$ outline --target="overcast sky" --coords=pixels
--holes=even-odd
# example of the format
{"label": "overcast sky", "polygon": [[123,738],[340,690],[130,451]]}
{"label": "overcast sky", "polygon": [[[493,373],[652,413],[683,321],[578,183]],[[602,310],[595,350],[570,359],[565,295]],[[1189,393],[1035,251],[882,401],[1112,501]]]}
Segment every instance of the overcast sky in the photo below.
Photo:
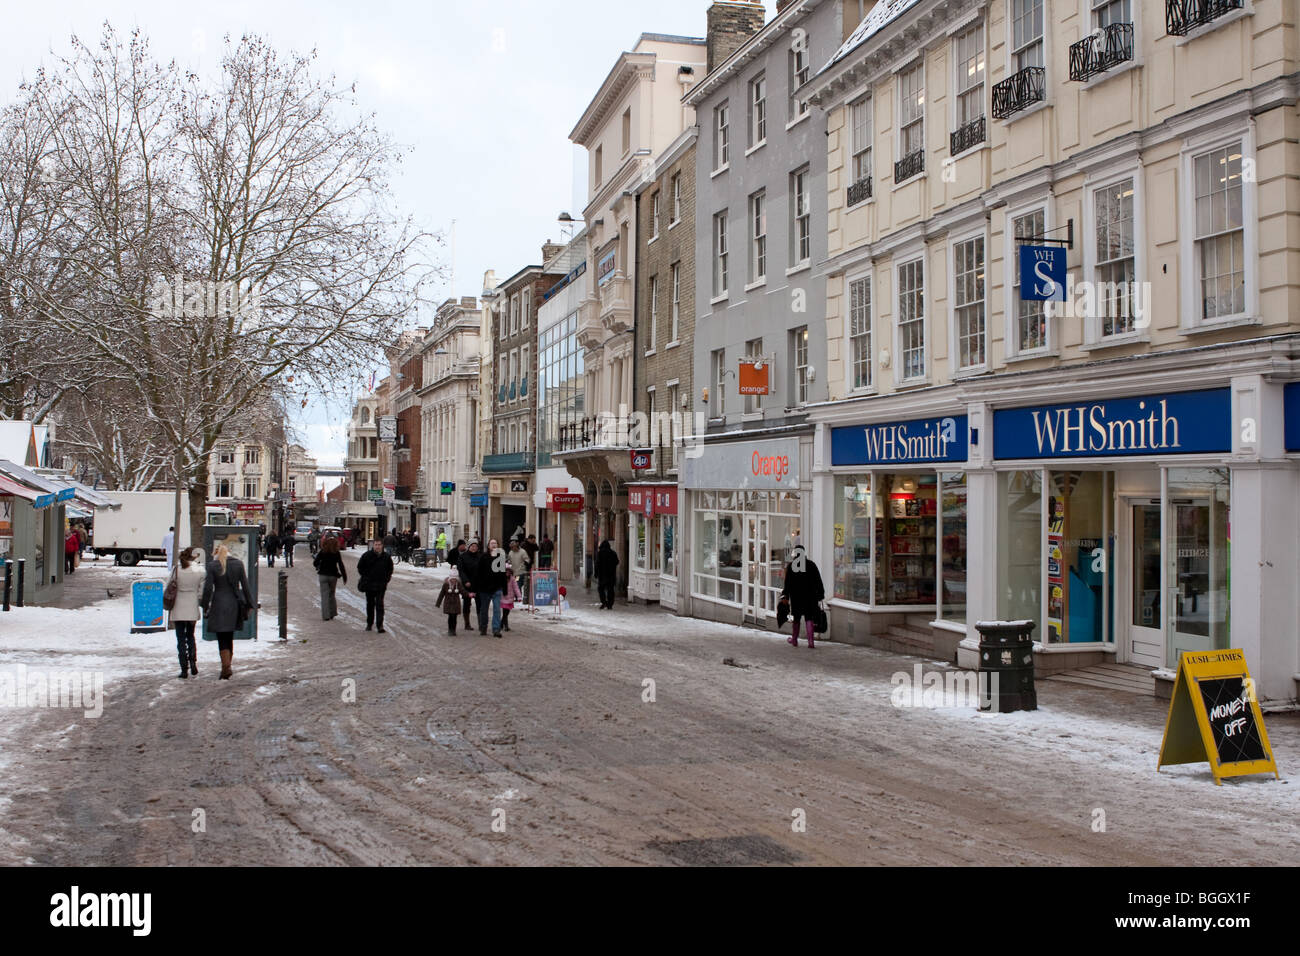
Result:
{"label": "overcast sky", "polygon": [[[481,293],[484,271],[493,268],[500,279],[539,259],[543,241],[562,238],[556,219],[563,210],[578,216],[585,201],[585,152],[568,142],[568,135],[620,52],[631,48],[642,31],[703,37],[709,0],[657,0],[645,4],[595,0],[471,2],[467,0],[351,0],[225,0],[219,3],[179,3],[171,0],[48,0],[5,4],[0,40],[0,87],[9,101],[19,82],[54,52],[68,53],[71,33],[93,42],[106,19],[123,35],[137,25],[149,36],[155,55],[211,75],[216,71],[225,34],[260,33],[282,50],[317,50],[322,72],[332,72],[344,83],[356,82],[361,106],[375,112],[380,126],[415,151],[404,162],[395,185],[398,204],[428,230],[447,233],[444,257],[455,278],[437,290],[436,299]],[[323,466],[341,465],[346,410],[313,400],[296,426]],[[774,14],[775,0],[767,0],[768,16]],[[455,220],[454,263],[450,238]]]}

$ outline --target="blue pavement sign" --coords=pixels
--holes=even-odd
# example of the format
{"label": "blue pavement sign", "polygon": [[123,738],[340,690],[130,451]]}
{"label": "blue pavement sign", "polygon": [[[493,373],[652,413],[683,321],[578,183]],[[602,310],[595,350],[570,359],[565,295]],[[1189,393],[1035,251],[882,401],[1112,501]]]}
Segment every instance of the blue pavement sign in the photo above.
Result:
{"label": "blue pavement sign", "polygon": [[152,632],[165,630],[165,611],[163,606],[164,584],[160,581],[135,581],[131,586],[132,623],[131,632],[136,633]]}

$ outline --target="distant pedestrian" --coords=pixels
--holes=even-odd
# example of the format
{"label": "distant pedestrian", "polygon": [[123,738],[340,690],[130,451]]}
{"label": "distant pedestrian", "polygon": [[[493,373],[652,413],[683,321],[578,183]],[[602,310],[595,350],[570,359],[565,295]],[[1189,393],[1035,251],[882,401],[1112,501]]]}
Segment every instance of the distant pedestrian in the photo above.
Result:
{"label": "distant pedestrian", "polygon": [[296,546],[296,533],[292,530],[285,530],[281,536],[281,544],[283,551],[286,567],[293,567],[294,550]]}
{"label": "distant pedestrian", "polygon": [[397,546],[397,539],[393,532],[390,531],[383,537],[381,545],[383,550],[387,555],[391,556],[396,552]]}
{"label": "distant pedestrian", "polygon": [[231,665],[233,658],[233,636],[241,627],[247,615],[254,612],[256,602],[250,592],[246,570],[239,559],[230,555],[228,547],[224,543],[216,547],[214,558],[207,563],[205,583],[200,603],[208,629],[216,633],[222,665],[220,679],[229,679],[232,675]]}
{"label": "distant pedestrian", "polygon": [[170,526],[168,532],[163,536],[162,543],[162,549],[164,551],[168,568],[172,567],[173,561],[172,553],[174,546],[175,531],[174,526]]}
{"label": "distant pedestrian", "polygon": [[79,540],[75,530],[70,529],[65,537],[64,552],[65,561],[64,563],[65,575],[72,574],[75,570],[76,561],[79,551]]}
{"label": "distant pedestrian", "polygon": [[444,581],[436,601],[436,606],[440,607],[447,616],[448,634],[452,636],[456,635],[457,620],[464,611],[464,605],[467,598],[457,572],[454,568]]}
{"label": "distant pedestrian", "polygon": [[471,541],[460,554],[457,565],[459,576],[466,594],[464,605],[464,613],[465,627],[467,631],[471,626],[471,601],[477,602],[477,585],[476,580],[479,564],[482,559],[479,549],[479,541]]}
{"label": "distant pedestrian", "polygon": [[321,533],[318,528],[313,528],[308,537],[309,551],[313,558],[316,556],[319,550],[321,538]]}
{"label": "distant pedestrian", "polygon": [[338,538],[329,534],[321,540],[319,552],[313,562],[319,578],[322,620],[326,622],[338,616],[336,593],[337,583],[341,577],[345,585],[347,581],[346,570],[341,558]]}
{"label": "distant pedestrian", "polygon": [[543,538],[538,547],[538,552],[540,561],[539,568],[544,569],[550,569],[552,566],[555,545],[548,533],[544,534]]}
{"label": "distant pedestrian", "polygon": [[180,666],[179,679],[186,679],[191,674],[197,676],[196,643],[195,631],[200,612],[200,600],[206,578],[206,569],[198,563],[199,552],[190,546],[180,552],[178,565],[171,573],[177,585],[176,599],[170,614],[170,624],[176,630],[177,650]]}
{"label": "distant pedestrian", "polygon": [[377,633],[386,633],[384,626],[384,595],[394,569],[392,557],[385,551],[383,542],[376,538],[372,543],[372,548],[360,557],[357,565],[358,587],[366,596],[367,608],[366,612],[367,620],[365,630],[370,631],[375,624]]}
{"label": "distant pedestrian", "polygon": [[797,648],[801,618],[805,623],[808,647],[815,647],[814,639],[815,625],[821,602],[825,596],[824,585],[817,565],[809,558],[803,545],[796,545],[792,552],[791,562],[786,566],[781,597],[789,600],[792,635],[786,641]]}
{"label": "distant pedestrian", "polygon": [[263,544],[264,553],[267,559],[267,566],[272,568],[279,548],[279,539],[275,533],[271,532],[265,538]]}
{"label": "distant pedestrian", "polygon": [[526,539],[522,544],[522,546],[528,556],[530,568],[537,566],[537,556],[539,548],[535,535],[529,534]]}
{"label": "distant pedestrian", "polygon": [[501,630],[506,631],[511,630],[508,623],[510,611],[514,608],[516,602],[522,603],[523,598],[518,579],[512,568],[508,568],[506,586],[503,592],[500,604],[501,608]]}
{"label": "distant pedestrian", "polygon": [[601,543],[595,561],[594,571],[598,586],[598,591],[602,609],[613,609],[616,591],[617,569],[620,561],[617,555],[613,550],[611,543],[608,539]]}
{"label": "distant pedestrian", "polygon": [[435,556],[437,565],[441,565],[447,557],[448,539],[444,530],[441,529],[435,540]]}

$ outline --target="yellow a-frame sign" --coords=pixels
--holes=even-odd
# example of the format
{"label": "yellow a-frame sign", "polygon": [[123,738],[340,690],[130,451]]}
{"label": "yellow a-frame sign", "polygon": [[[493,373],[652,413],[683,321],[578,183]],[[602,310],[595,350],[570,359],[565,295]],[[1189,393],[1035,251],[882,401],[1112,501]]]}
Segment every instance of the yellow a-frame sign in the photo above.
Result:
{"label": "yellow a-frame sign", "polygon": [[1244,654],[1241,650],[1182,652],[1157,766],[1208,761],[1217,786],[1223,777],[1272,772],[1278,774],[1252,680],[1249,675]]}

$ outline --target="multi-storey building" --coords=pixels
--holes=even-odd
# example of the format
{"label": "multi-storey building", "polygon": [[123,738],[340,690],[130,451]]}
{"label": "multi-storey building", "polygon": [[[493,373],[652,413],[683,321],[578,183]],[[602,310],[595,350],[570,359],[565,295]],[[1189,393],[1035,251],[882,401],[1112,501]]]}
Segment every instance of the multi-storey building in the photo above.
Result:
{"label": "multi-storey building", "polygon": [[1162,671],[1176,667],[1181,651],[1242,647],[1263,697],[1293,698],[1300,657],[1296,640],[1300,431],[1296,252],[1297,196],[1297,10],[1294,4],[1187,0],[896,0],[877,4],[800,94],[826,112],[828,128],[826,319],[828,403],[819,408],[813,551],[824,568],[834,568],[832,634],[840,639],[899,644],[974,663],[977,620],[1033,620],[1041,670],[1117,661]]}
{"label": "multi-storey building", "polygon": [[583,215],[587,225],[586,259],[593,274],[578,317],[577,335],[584,352],[587,427],[569,438],[556,457],[586,488],[588,562],[601,540],[612,539],[620,556],[620,589],[627,587],[628,482],[636,476],[631,466],[629,426],[635,405],[634,394],[637,219],[636,186],[653,168],[654,157],[663,153],[694,121],[694,110],[680,98],[697,81],[705,65],[705,40],[644,33],[631,51],[621,54],[570,135],[570,139],[589,151],[589,200]]}
{"label": "multi-storey building", "polygon": [[422,428],[420,398],[424,366],[421,350],[425,330],[407,330],[388,352],[390,375],[385,379],[383,391],[387,398],[388,414],[395,420],[390,441],[380,434],[381,473],[386,481],[382,509],[387,530],[398,531],[414,530],[428,499],[424,478],[421,451]]}
{"label": "multi-storey building", "polygon": [[[528,527],[536,462],[534,447],[536,408],[537,312],[544,294],[564,273],[547,273],[543,265],[526,266],[498,286],[489,297],[491,310],[491,334],[493,345],[490,445],[485,446],[481,469],[488,483],[487,537],[506,542],[522,529],[536,533]],[[562,245],[546,242],[542,248],[542,262],[551,261],[563,249]]]}
{"label": "multi-storey building", "polygon": [[305,520],[315,516],[318,502],[316,474],[317,470],[317,460],[309,454],[307,449],[297,444],[291,444],[288,448],[286,489],[288,493],[295,520]]}
{"label": "multi-storey building", "polygon": [[478,468],[478,439],[481,311],[477,297],[448,298],[438,307],[433,324],[420,341],[419,353],[422,364],[422,384],[419,391],[421,421],[422,479],[425,485],[421,490],[430,510],[421,515],[417,530],[428,548],[443,530],[452,542],[471,536],[470,486],[481,478]]}
{"label": "multi-storey building", "polygon": [[379,509],[383,501],[383,486],[378,428],[378,419],[383,413],[382,393],[370,393],[356,401],[347,428],[344,468],[350,496],[338,518],[340,526],[355,528],[368,540],[380,535],[384,529],[382,516]]}
{"label": "multi-storey building", "polygon": [[558,570],[561,580],[571,581],[585,576],[585,513],[581,506],[586,486],[553,457],[582,431],[585,415],[585,382],[584,351],[578,340],[577,329],[581,304],[588,297],[590,276],[585,258],[586,232],[581,231],[544,267],[548,273],[565,275],[544,293],[538,309],[536,471],[534,502],[537,517],[532,525],[539,542],[549,535],[555,547],[553,568]]}
{"label": "multi-storey building", "polygon": [[633,440],[650,453],[628,486],[629,541],[628,596],[633,601],[659,601],[667,608],[677,608],[678,485],[681,437],[695,429],[691,421],[696,302],[695,213],[697,126],[689,127],[656,159],[651,173],[638,188],[637,260],[635,350],[635,399],[642,436]]}
{"label": "multi-storey building", "polygon": [[265,525],[268,531],[281,532],[285,518],[285,506],[288,501],[287,474],[289,447],[274,439],[282,434],[263,441],[236,441],[220,443],[212,452],[209,461],[209,506],[229,509],[235,513],[236,520],[244,523]]}
{"label": "multi-storey building", "polygon": [[678,609],[695,616],[762,624],[773,618],[791,549],[801,541],[812,510],[814,429],[808,407],[826,399],[825,281],[819,273],[826,254],[826,119],[800,91],[815,68],[829,59],[843,39],[846,5],[831,0],[779,3],[775,17],[764,25],[762,4],[717,3],[708,9],[711,41],[708,75],[685,99],[697,111],[695,298],[692,407],[706,424],[689,438],[681,463],[681,553],[690,563],[682,569]]}

